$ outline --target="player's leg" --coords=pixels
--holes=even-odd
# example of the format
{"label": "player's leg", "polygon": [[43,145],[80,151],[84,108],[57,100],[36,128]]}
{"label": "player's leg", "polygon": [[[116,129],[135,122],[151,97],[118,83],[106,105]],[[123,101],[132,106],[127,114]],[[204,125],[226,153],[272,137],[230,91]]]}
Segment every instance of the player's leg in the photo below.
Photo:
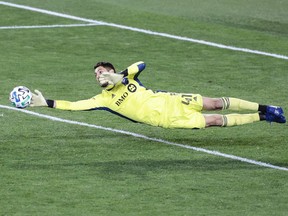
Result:
{"label": "player's leg", "polygon": [[259,114],[260,113],[255,113],[253,114],[232,114],[222,115],[218,114],[204,115],[206,126],[206,127],[215,126],[220,126],[224,127],[228,126],[235,126],[240,125],[247,124],[263,120],[266,120],[265,115]]}
{"label": "player's leg", "polygon": [[262,105],[260,105],[257,103],[244,100],[236,98],[225,97],[219,98],[213,98],[203,97],[203,109],[206,110],[211,110],[228,109],[236,111],[246,110],[255,111],[260,111],[259,108],[263,108]]}
{"label": "player's leg", "polygon": [[203,114],[205,121],[205,127],[216,126],[222,126],[223,124],[223,115],[217,114],[213,114],[209,115],[207,114]]}
{"label": "player's leg", "polygon": [[257,103],[235,98],[230,97],[214,98],[203,97],[203,110],[214,110],[225,109],[237,111],[247,110],[252,111],[258,111],[262,114],[265,115],[265,118],[268,122],[272,122],[285,123],[286,121],[283,110],[281,107],[266,105],[262,105]]}

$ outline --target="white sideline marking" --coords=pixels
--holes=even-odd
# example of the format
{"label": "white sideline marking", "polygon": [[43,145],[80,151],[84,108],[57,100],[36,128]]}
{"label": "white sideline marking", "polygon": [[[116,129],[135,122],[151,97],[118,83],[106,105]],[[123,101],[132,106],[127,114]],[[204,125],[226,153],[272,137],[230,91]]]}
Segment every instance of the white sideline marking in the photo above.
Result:
{"label": "white sideline marking", "polygon": [[288,60],[288,56],[277,54],[248,49],[246,48],[240,48],[232,46],[229,46],[212,42],[185,37],[177,36],[165,33],[161,33],[143,29],[131,27],[128,26],[111,23],[89,19],[79,17],[61,13],[51,11],[32,7],[28,6],[11,3],[2,1],[0,1],[0,4],[12,7],[28,10],[41,13],[59,17],[75,20],[91,23],[95,23],[97,24],[109,26],[132,31],[139,32],[151,35],[159,36],[173,39],[191,42],[205,45],[224,49],[243,52],[273,57],[276,58]]}
{"label": "white sideline marking", "polygon": [[227,158],[244,162],[264,167],[280,170],[288,171],[288,168],[284,167],[277,166],[270,164],[245,158],[227,154],[216,151],[209,150],[202,148],[195,147],[187,145],[176,143],[168,141],[162,139],[149,137],[145,135],[135,133],[127,131],[110,128],[91,124],[69,120],[42,114],[22,109],[19,109],[12,107],[1,105],[0,104],[0,108],[16,111],[21,112],[42,118],[48,119],[54,121],[70,124],[76,125],[98,129],[127,135],[147,140],[165,144],[193,150],[195,151],[202,152],[212,155]]}
{"label": "white sideline marking", "polygon": [[104,24],[106,24],[103,22],[90,19],[82,18],[66,14],[64,14],[47,10],[36,8],[28,6],[11,3],[2,1],[0,1],[0,4],[12,7],[28,10],[45,14],[54,16],[59,17],[75,20],[91,23]]}
{"label": "white sideline marking", "polygon": [[27,29],[50,28],[55,28],[72,27],[82,27],[91,26],[102,25],[100,24],[93,23],[89,23],[87,24],[64,24],[60,25],[62,24],[54,25],[43,25],[27,26],[0,26],[0,30],[3,29]]}

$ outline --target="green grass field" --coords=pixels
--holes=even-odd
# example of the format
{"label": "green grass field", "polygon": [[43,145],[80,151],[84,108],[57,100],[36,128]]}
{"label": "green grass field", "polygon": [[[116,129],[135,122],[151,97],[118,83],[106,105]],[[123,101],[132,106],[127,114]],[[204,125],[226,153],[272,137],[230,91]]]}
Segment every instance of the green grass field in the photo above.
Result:
{"label": "green grass field", "polygon": [[[288,68],[288,2],[279,0],[248,1],[224,0],[215,1],[185,0],[178,1],[166,0],[84,0],[51,0],[47,1],[29,0],[9,0],[9,2],[83,18],[163,33],[272,54],[276,57],[215,47],[106,25],[73,27],[43,28],[38,26],[83,24],[87,22],[47,14],[0,4],[0,106],[0,124],[0,215],[110,215],[213,215],[285,216],[288,211],[288,157],[287,124],[271,124],[264,122],[229,128],[212,128],[200,130],[176,129],[166,129],[133,123],[104,111],[86,112],[74,112],[43,108],[27,108],[26,110],[45,115],[105,127],[100,129],[56,121],[5,108],[11,106],[8,99],[9,93],[15,86],[22,85],[41,90],[46,98],[74,101],[89,98],[101,92],[94,78],[93,65],[100,60],[112,61],[120,71],[136,61],[145,61],[147,66],[139,78],[146,87],[156,90],[197,93],[212,97],[230,96],[266,104],[280,105],[288,112],[287,94]],[[169,142],[219,152],[269,164],[286,169],[268,168],[258,164],[253,164],[167,144]],[[114,129],[142,135],[164,141],[160,142],[118,133]],[[28,28],[11,28],[11,26],[31,26]]]}

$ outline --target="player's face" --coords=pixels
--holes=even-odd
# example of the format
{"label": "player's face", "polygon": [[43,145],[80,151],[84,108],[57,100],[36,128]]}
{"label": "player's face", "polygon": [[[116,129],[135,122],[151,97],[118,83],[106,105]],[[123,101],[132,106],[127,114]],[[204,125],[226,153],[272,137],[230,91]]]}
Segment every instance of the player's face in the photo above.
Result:
{"label": "player's face", "polygon": [[104,66],[100,66],[96,68],[94,72],[96,80],[99,82],[99,78],[100,76],[103,72],[107,72],[114,73],[114,71],[108,68],[102,67]]}

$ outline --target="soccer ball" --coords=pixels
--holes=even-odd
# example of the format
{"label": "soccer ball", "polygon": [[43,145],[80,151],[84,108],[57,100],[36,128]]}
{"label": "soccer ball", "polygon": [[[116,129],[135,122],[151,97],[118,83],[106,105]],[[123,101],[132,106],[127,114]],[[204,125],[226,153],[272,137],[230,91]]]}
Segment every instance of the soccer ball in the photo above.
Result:
{"label": "soccer ball", "polygon": [[23,86],[16,86],[10,93],[9,101],[10,100],[12,104],[12,105],[16,107],[17,108],[25,108],[30,105],[32,97],[32,93],[31,92],[27,87]]}

